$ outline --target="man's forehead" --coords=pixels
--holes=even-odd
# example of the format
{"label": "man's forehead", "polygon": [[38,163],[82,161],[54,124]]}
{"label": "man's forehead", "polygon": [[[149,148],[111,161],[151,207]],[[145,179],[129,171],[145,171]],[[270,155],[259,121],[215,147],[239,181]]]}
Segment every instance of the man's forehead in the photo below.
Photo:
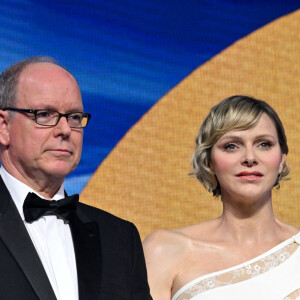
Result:
{"label": "man's forehead", "polygon": [[19,76],[19,83],[22,83],[24,81],[37,81],[35,80],[46,82],[51,82],[56,79],[58,81],[62,78],[68,79],[77,83],[74,77],[66,70],[58,65],[52,63],[44,62],[40,62],[36,63],[32,63],[26,66],[21,72]]}
{"label": "man's forehead", "polygon": [[18,80],[16,98],[20,106],[21,105],[32,105],[36,107],[43,108],[50,105],[54,108],[62,104],[68,104],[69,109],[73,110],[74,109],[82,110],[81,94],[76,80],[70,73],[61,67],[55,64],[42,62],[43,63],[33,63],[27,66],[21,73]]}

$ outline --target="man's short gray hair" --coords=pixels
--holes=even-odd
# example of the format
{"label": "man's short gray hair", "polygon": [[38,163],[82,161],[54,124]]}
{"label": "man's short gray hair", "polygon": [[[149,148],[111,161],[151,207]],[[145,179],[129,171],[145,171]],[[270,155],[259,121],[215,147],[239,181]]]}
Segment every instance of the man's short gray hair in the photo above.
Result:
{"label": "man's short gray hair", "polygon": [[11,66],[4,70],[0,76],[0,109],[8,107],[14,107],[16,104],[16,86],[17,86],[20,73],[29,65],[34,63],[38,63],[45,62],[54,64],[59,65],[54,58],[46,56],[35,56],[19,61]]}

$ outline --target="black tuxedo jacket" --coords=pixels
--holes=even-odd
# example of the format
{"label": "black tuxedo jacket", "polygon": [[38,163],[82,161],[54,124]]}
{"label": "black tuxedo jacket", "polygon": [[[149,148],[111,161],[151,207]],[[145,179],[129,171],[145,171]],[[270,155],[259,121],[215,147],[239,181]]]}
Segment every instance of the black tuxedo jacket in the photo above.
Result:
{"label": "black tuxedo jacket", "polygon": [[[78,276],[79,296],[80,300],[144,300],[151,299],[149,292],[144,256],[138,232],[132,223],[122,220],[110,214],[98,209],[79,203],[77,213],[70,224],[74,245]],[[55,295],[38,255],[14,203],[1,177],[0,178],[0,299],[11,300],[56,300]]]}

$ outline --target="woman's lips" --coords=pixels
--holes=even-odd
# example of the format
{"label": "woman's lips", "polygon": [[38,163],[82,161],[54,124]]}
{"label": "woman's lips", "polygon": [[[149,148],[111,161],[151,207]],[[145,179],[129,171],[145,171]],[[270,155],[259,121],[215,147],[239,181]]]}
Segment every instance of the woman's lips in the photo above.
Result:
{"label": "woman's lips", "polygon": [[263,176],[263,174],[259,172],[255,171],[249,172],[250,171],[246,171],[242,172],[236,175],[238,177],[244,180],[251,181],[256,181],[262,178]]}

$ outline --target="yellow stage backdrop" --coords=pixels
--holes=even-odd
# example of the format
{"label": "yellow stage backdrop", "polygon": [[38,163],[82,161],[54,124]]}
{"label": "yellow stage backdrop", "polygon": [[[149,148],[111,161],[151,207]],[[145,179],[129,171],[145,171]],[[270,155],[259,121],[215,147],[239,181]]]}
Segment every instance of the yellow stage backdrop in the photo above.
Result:
{"label": "yellow stage backdrop", "polygon": [[296,11],[267,25],[238,41],[198,68],[167,94],[133,126],[99,167],[82,193],[81,201],[108,211],[116,215],[135,223],[141,234],[142,238],[158,228],[177,228],[219,216],[221,212],[221,202],[206,192],[197,180],[188,176],[191,169],[190,161],[194,146],[194,140],[201,124],[212,105],[231,95],[238,94],[250,95],[267,101],[279,114],[285,126],[290,150],[287,161],[291,168],[291,180],[282,183],[280,191],[274,191],[274,206],[277,216],[287,222],[300,227],[300,185],[300,69],[300,11]]}

